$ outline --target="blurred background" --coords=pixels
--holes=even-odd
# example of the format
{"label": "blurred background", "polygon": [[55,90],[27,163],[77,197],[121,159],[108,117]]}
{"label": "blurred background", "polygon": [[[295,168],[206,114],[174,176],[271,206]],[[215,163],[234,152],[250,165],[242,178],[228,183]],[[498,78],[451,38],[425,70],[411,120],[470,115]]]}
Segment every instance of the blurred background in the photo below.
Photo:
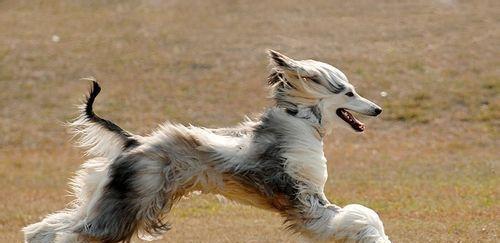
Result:
{"label": "blurred background", "polygon": [[[329,63],[343,70],[360,94],[380,104],[385,110],[378,118],[360,117],[368,126],[363,135],[337,129],[325,140],[325,150],[329,163],[329,177],[325,193],[334,204],[360,203],[374,209],[379,213],[393,242],[498,242],[500,219],[499,140],[500,116],[500,1],[444,0],[414,1],[328,1],[158,1],[76,1],[0,1],[0,242],[22,242],[21,227],[63,207],[69,201],[67,181],[84,160],[82,151],[74,147],[62,123],[76,117],[76,106],[87,91],[89,83],[78,78],[94,76],[100,80],[103,90],[95,105],[96,112],[135,133],[146,134],[165,120],[211,127],[235,125],[247,114],[257,114],[271,104],[265,85],[269,67],[265,49],[275,49],[297,59],[315,59]],[[181,202],[172,215],[173,229],[165,235],[163,242],[296,242],[295,238],[282,230],[280,215],[244,206],[219,203],[214,196],[201,195]]]}

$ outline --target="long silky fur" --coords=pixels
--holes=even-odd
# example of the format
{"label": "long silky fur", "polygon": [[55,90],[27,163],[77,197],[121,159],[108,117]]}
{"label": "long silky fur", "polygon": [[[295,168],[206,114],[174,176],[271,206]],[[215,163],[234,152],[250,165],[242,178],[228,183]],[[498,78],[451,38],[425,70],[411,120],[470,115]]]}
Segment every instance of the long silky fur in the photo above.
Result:
{"label": "long silky fur", "polygon": [[[157,239],[171,227],[167,222],[169,211],[179,199],[193,191],[198,191],[220,195],[237,202],[277,212],[283,216],[286,228],[314,241],[363,242],[390,242],[385,234],[382,222],[374,211],[361,205],[352,204],[342,208],[329,202],[324,193],[324,188],[327,178],[327,162],[323,152],[323,138],[331,129],[331,116],[328,112],[328,97],[336,95],[350,87],[342,73],[331,67],[309,61],[296,61],[274,51],[269,51],[274,68],[268,80],[276,105],[268,109],[256,119],[247,119],[236,127],[212,129],[164,122],[157,130],[146,136],[135,135],[96,115],[93,110],[93,104],[100,91],[98,83],[93,81],[91,90],[80,110],[80,116],[69,125],[80,147],[84,148],[90,159],[83,164],[70,183],[75,199],[66,209],[47,216],[41,221],[23,228],[26,242],[35,243],[70,242],[129,242],[136,236],[149,240]],[[341,77],[333,80],[319,80],[318,75],[323,72],[328,77]]]}
{"label": "long silky fur", "polygon": [[128,132],[124,130],[112,122],[101,118],[94,113],[93,106],[95,99],[101,90],[100,86],[94,79],[90,78],[92,81],[92,86],[88,95],[83,104],[79,106],[80,114],[74,121],[67,124],[70,129],[70,131],[77,139],[77,144],[86,151],[87,156],[101,156],[112,160],[122,153],[124,148],[137,145],[137,140]]}

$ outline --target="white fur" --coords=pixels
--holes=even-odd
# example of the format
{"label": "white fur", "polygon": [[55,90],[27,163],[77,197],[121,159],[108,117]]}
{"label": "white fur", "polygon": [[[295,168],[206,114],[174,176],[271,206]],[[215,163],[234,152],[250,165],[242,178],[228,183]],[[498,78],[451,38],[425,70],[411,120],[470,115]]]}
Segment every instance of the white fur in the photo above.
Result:
{"label": "white fur", "polygon": [[[70,242],[86,242],[79,234],[100,239],[107,239],[127,241],[133,233],[147,240],[158,239],[166,229],[161,226],[163,220],[177,200],[193,191],[220,194],[239,202],[279,212],[287,219],[289,227],[312,241],[365,242],[389,243],[381,220],[373,210],[357,204],[348,205],[343,208],[330,203],[324,193],[324,187],[328,177],[327,162],[323,150],[323,137],[331,131],[332,124],[338,121],[345,123],[335,115],[335,109],[344,108],[368,114],[379,106],[358,95],[343,73],[330,65],[311,60],[295,61],[281,54],[273,53],[277,71],[284,75],[272,85],[278,105],[267,110],[262,117],[254,121],[248,119],[237,127],[216,129],[165,123],[157,130],[148,136],[142,136],[127,134],[126,138],[118,132],[119,126],[111,129],[97,119],[89,120],[93,117],[82,108],[82,115],[70,125],[74,134],[79,138],[78,142],[92,158],[85,163],[70,184],[76,199],[66,209],[47,216],[40,222],[28,226],[23,229],[26,242],[35,243]],[[352,98],[345,98],[345,92],[354,92]],[[125,145],[133,139],[133,145]],[[121,183],[115,189],[114,183]]]}
{"label": "white fur", "polygon": [[[107,130],[101,126],[97,124],[90,122],[83,114],[74,121],[69,124],[71,131],[74,135],[79,137],[77,145],[85,150],[87,156],[100,156],[105,157],[112,160],[118,156],[122,152],[124,144],[118,135]],[[80,109],[82,110],[85,108],[81,107]]]}

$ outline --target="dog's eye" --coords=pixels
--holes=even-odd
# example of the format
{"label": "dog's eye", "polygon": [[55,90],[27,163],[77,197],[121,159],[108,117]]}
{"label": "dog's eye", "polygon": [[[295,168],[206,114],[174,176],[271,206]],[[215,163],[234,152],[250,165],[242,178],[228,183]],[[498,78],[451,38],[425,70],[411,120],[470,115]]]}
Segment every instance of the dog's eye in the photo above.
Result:
{"label": "dog's eye", "polygon": [[345,95],[349,97],[353,97],[355,95],[351,92],[347,92]]}
{"label": "dog's eye", "polygon": [[320,79],[317,77],[316,77],[312,76],[314,77],[309,77],[310,80],[315,83],[320,84]]}

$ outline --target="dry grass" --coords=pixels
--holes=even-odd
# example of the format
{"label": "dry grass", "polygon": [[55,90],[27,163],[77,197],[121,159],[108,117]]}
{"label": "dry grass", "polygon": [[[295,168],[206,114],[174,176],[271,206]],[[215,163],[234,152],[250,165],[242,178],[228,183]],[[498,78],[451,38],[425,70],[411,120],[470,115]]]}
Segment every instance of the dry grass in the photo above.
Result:
{"label": "dry grass", "polygon": [[[82,162],[81,151],[73,148],[61,123],[76,115],[74,107],[88,85],[77,78],[92,75],[102,79],[103,91],[96,104],[98,112],[133,132],[146,133],[165,120],[211,126],[231,125],[240,120],[244,114],[258,112],[268,104],[264,83],[267,62],[264,50],[272,47],[299,58],[312,58],[329,62],[344,70],[363,95],[380,103],[385,109],[381,119],[366,119],[369,130],[362,136],[338,130],[325,142],[330,172],[326,195],[337,204],[360,203],[376,209],[384,220],[388,233],[395,242],[498,242],[500,219],[499,193],[500,59],[500,4],[496,1],[377,1],[377,6],[365,1],[292,1],[282,2],[232,1],[130,1],[0,1],[0,155],[0,242],[21,242],[20,228],[61,207],[71,199],[65,196],[67,180]],[[279,230],[281,220],[277,215],[248,207],[218,204],[213,196],[202,196],[182,202],[175,210],[172,220],[175,229],[166,234],[165,242],[283,242],[294,240]],[[60,37],[59,43],[51,40],[53,34]],[[388,97],[380,97],[380,91],[388,92]]]}

